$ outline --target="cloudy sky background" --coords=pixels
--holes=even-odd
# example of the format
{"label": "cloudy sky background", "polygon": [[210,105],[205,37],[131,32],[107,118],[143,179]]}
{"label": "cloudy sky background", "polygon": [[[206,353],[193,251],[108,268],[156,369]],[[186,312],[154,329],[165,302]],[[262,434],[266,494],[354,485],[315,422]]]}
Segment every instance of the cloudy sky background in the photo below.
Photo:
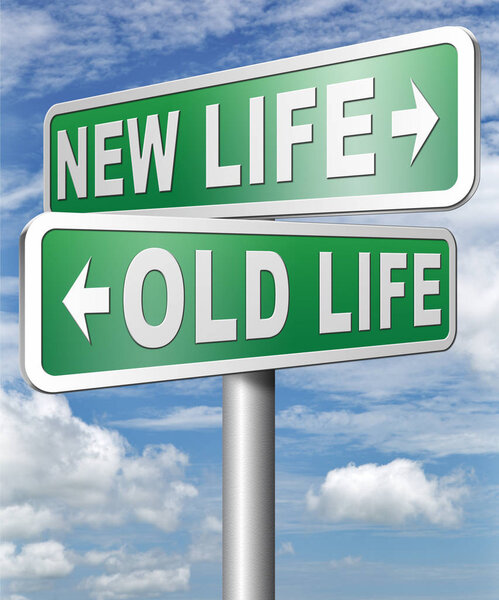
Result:
{"label": "cloudy sky background", "polygon": [[446,25],[465,25],[475,34],[482,48],[482,168],[480,189],[467,205],[451,212],[330,219],[335,222],[444,226],[452,231],[458,243],[458,337],[453,347],[445,353],[285,370],[277,372],[277,516],[277,597],[288,600],[368,600],[496,600],[499,589],[499,378],[499,42],[498,1],[403,0],[384,4],[373,0],[264,2],[151,0],[66,2],[3,2],[2,8],[2,106],[1,293],[2,385],[0,394],[1,524],[0,560],[3,583],[1,595],[7,600],[128,600],[149,598],[210,600],[221,597],[221,378],[215,378],[50,396],[32,392],[20,377],[17,357],[18,239],[23,226],[42,209],[42,126],[45,113],[53,103]]}

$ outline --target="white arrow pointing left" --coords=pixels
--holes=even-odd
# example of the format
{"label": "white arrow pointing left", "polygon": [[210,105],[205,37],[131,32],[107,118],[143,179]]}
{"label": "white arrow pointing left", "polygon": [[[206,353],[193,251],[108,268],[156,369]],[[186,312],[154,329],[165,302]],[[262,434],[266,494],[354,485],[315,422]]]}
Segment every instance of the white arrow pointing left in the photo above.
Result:
{"label": "white arrow pointing left", "polygon": [[411,162],[411,166],[439,119],[439,117],[418,88],[411,78],[412,89],[417,108],[397,111],[392,112],[392,137],[398,137],[410,135],[416,135]]}
{"label": "white arrow pointing left", "polygon": [[91,261],[91,257],[78,276],[63,300],[63,303],[85,336],[89,343],[91,343],[86,318],[86,314],[104,313],[110,313],[110,287],[90,288],[85,287]]}

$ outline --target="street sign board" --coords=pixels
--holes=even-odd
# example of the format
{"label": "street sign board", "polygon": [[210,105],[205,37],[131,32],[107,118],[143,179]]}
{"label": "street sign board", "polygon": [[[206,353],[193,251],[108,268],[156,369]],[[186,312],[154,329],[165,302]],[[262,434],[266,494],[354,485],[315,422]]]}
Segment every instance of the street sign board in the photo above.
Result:
{"label": "street sign board", "polygon": [[153,217],[130,215],[84,215],[43,213],[27,226],[21,238],[21,363],[26,379],[39,390],[55,392],[297,366],[443,350],[453,343],[456,324],[456,247],[452,235],[445,229],[365,226]]}
{"label": "street sign board", "polygon": [[463,28],[447,27],[165,83],[57,104],[49,110],[44,125],[45,210],[60,212],[158,211],[187,216],[244,217],[452,209],[468,199],[478,184],[479,138],[479,47],[471,34]]}

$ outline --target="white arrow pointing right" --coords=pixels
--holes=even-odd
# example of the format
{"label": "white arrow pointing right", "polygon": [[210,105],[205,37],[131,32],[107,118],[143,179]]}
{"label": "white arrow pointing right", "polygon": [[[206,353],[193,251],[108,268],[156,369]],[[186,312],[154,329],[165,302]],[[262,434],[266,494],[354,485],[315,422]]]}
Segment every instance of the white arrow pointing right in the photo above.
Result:
{"label": "white arrow pointing right", "polygon": [[90,288],[85,287],[91,260],[91,257],[82,270],[66,295],[62,302],[65,306],[85,336],[89,343],[91,343],[86,318],[86,314],[95,313],[110,313],[110,287]]}
{"label": "white arrow pointing right", "polygon": [[411,78],[412,88],[416,104],[416,108],[412,109],[395,111],[392,112],[392,137],[398,137],[410,135],[416,135],[411,162],[412,165],[422,147],[434,128],[439,118],[431,106]]}

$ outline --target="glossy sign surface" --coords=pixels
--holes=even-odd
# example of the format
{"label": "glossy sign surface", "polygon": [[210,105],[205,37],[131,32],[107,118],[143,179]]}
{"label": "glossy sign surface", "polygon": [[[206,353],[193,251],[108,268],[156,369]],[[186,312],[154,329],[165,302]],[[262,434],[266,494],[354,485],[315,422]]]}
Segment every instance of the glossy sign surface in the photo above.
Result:
{"label": "glossy sign surface", "polygon": [[180,215],[240,217],[451,209],[471,197],[478,183],[479,111],[479,47],[471,34],[462,28],[448,27],[272,62],[55,105],[47,114],[44,133],[45,175],[45,209],[58,212],[84,212],[158,210]]}
{"label": "glossy sign surface", "polygon": [[59,391],[287,367],[447,349],[455,336],[455,243],[448,230],[435,229],[191,219],[114,215],[56,215],[47,213],[33,220],[22,235],[22,365],[28,381],[44,391]]}

